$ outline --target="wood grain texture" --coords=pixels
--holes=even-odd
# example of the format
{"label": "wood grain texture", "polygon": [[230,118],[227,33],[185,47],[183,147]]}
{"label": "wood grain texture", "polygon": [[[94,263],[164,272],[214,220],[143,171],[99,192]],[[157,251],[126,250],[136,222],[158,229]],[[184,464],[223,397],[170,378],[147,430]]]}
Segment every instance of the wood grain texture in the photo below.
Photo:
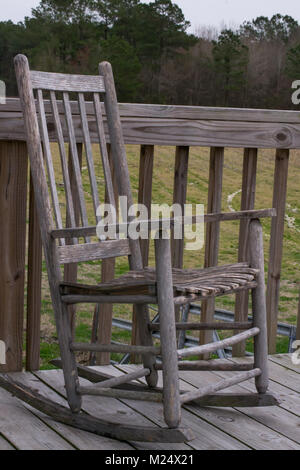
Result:
{"label": "wood grain texture", "polygon": [[55,93],[52,91],[50,92],[51,104],[52,112],[55,125],[55,130],[56,140],[58,143],[62,170],[66,202],[68,221],[71,228],[76,226],[74,206],[69,171],[69,167],[66,152],[63,133],[61,120],[59,115],[57,102]]}
{"label": "wood grain texture", "polygon": [[214,393],[220,390],[223,390],[237,384],[250,379],[254,377],[258,377],[261,373],[260,369],[253,369],[253,370],[241,373],[233,377],[226,379],[224,379],[219,382],[194,391],[189,392],[185,394],[181,395],[181,403],[183,404],[197,399],[209,394]]}
{"label": "wood grain texture", "polygon": [[49,139],[45,110],[43,95],[42,90],[37,90],[38,101],[39,117],[40,123],[42,140],[43,144],[43,150],[48,172],[48,177],[50,188],[52,200],[54,214],[57,228],[63,228],[61,214],[55,178],[51,149]]}
{"label": "wood grain texture", "polygon": [[[211,360],[207,361],[203,360],[197,361],[190,361],[186,360],[178,362],[178,369],[184,371],[184,370],[189,371],[214,371],[218,370],[225,371],[245,371],[253,369],[253,365],[248,363],[242,364],[232,364],[227,362],[223,362],[218,359],[216,360]],[[162,370],[162,364],[157,363],[155,368],[158,370]]]}
{"label": "wood grain texture", "polygon": [[[250,322],[210,322],[204,323],[176,323],[176,330],[199,330],[203,329],[212,330],[234,330],[249,329],[254,325]],[[148,328],[152,331],[160,331],[160,323],[151,323]]]}
{"label": "wood grain texture", "polygon": [[[188,173],[189,147],[176,147],[175,164],[174,174],[173,193],[173,204],[179,204],[182,209],[182,215],[184,215],[184,205],[186,201]],[[173,236],[171,242],[172,266],[176,268],[183,268],[184,238],[184,229],[182,239],[176,239],[175,241]]]}
{"label": "wood grain texture", "polygon": [[[133,202],[126,152],[122,127],[117,100],[114,79],[111,65],[107,62],[102,62],[99,66],[99,73],[104,77],[105,89],[106,91],[104,101],[110,134],[111,152],[113,165],[115,172],[119,196],[127,196],[127,213]],[[144,305],[136,305],[137,318],[140,341],[144,346],[152,346],[153,343],[152,336],[147,327],[149,320],[149,311]],[[130,269],[137,270],[142,270],[143,264],[139,241],[130,239],[129,241],[130,251],[129,261]],[[149,368],[151,372],[147,379],[148,386],[155,386],[157,381],[157,374],[154,369],[155,357],[144,355],[143,358],[144,367]]]}
{"label": "wood grain texture", "polygon": [[98,187],[97,185],[95,169],[93,157],[92,146],[89,131],[86,110],[86,105],[83,93],[79,93],[78,98],[80,110],[84,140],[84,143],[86,154],[87,165],[89,173],[90,183],[92,196],[95,219],[97,221],[96,213],[99,206],[99,200]]}
{"label": "wood grain texture", "polygon": [[70,406],[73,412],[79,412],[81,405],[81,398],[76,392],[76,384],[78,380],[75,358],[68,347],[71,339],[71,331],[67,319],[67,312],[65,307],[62,303],[57,287],[61,279],[61,275],[56,244],[50,235],[53,229],[54,223],[51,212],[51,206],[48,189],[47,180],[45,172],[39,127],[31,82],[29,65],[27,58],[23,55],[17,55],[14,60],[18,88],[22,106],[25,129],[27,137],[27,146],[30,159],[31,171],[34,189],[36,206],[39,217],[41,235],[46,263],[53,308],[56,321],[61,354],[64,363],[63,367],[65,376],[65,382]]}
{"label": "wood grain texture", "polygon": [[[182,425],[191,428],[196,438],[187,444],[193,449],[246,449],[247,446],[253,449],[278,450],[299,449],[300,439],[298,425],[300,409],[299,392],[299,373],[286,369],[292,364],[290,355],[269,356],[269,362],[281,360],[281,364],[274,364],[270,372],[275,381],[271,380],[271,392],[280,397],[279,405],[271,394],[260,395],[255,392],[254,380],[250,380],[235,386],[226,393],[221,392],[201,398],[183,406],[182,413]],[[127,444],[90,434],[55,421],[32,408],[30,413],[24,411],[25,405],[3,391],[1,395],[1,403],[9,405],[10,417],[14,416],[14,420],[6,421],[9,415],[4,413],[0,433],[17,447],[17,440],[20,448],[27,442],[36,448],[37,443],[46,442],[41,432],[43,423],[55,432],[52,440],[49,432],[45,433],[47,440],[47,448],[54,448],[58,441],[57,433],[76,448],[83,449],[124,450],[132,447],[137,449],[182,451],[190,449],[186,444],[134,443]],[[104,397],[98,399],[86,396],[84,400],[84,410],[91,415],[107,419],[117,411],[122,424],[146,425],[164,427],[161,405],[151,402],[120,400]],[[58,404],[65,405],[64,397],[65,393],[62,372],[57,370],[39,372],[40,380],[27,373],[28,380],[23,380],[24,374],[13,374],[13,378],[35,389]],[[204,386],[216,383],[237,373],[225,371],[196,373],[187,371],[180,371],[180,390],[191,391]],[[124,365],[117,368],[112,366],[92,368],[88,368],[97,378],[102,380],[137,370],[135,365]],[[253,358],[235,358],[234,363],[246,362],[252,364]],[[143,379],[134,386],[139,387],[139,391],[145,391],[146,386]],[[278,406],[263,408],[272,404]],[[160,385],[162,385],[162,378],[160,373]],[[42,422],[39,426],[37,418]],[[84,381],[82,385],[89,384]]]}
{"label": "wood grain texture", "polygon": [[[77,192],[77,196],[79,204],[79,208],[82,222],[83,226],[87,226],[88,224],[87,211],[83,187],[82,178],[77,147],[76,143],[75,136],[73,121],[71,110],[69,97],[69,93],[65,92],[63,94],[63,99],[68,132],[70,154],[72,159],[74,179]],[[90,241],[87,236],[86,241],[88,242]]]}
{"label": "wood grain texture", "polygon": [[[210,154],[209,181],[207,211],[207,213],[221,212],[222,198],[223,168],[224,164],[224,148],[212,147]],[[205,258],[204,267],[207,268],[218,264],[219,241],[220,231],[220,225],[218,221],[213,223],[207,223],[206,227],[205,250]],[[205,322],[213,320],[215,307],[215,303],[214,299],[211,299],[202,303],[201,314],[201,321]],[[208,331],[200,331],[200,344],[205,344],[212,341],[212,332]],[[206,356],[201,359],[206,359],[209,357]]]}
{"label": "wood grain texture", "polygon": [[[189,106],[179,105],[136,104],[132,103],[119,103],[120,117],[141,117],[195,120],[200,120],[205,119],[209,120],[258,122],[287,123],[296,124],[300,123],[300,111],[282,110],[238,108]],[[8,112],[17,113],[21,111],[20,100],[17,98],[7,98],[6,103],[0,105],[0,112]],[[72,113],[79,115],[78,103],[72,101]],[[93,104],[89,101],[87,109],[88,114],[93,114]],[[105,115],[104,105],[103,110]]]}
{"label": "wood grain texture", "polygon": [[[76,449],[81,450],[109,450],[113,449],[120,450],[133,450],[133,447],[124,442],[119,442],[103,436],[98,436],[89,432],[76,428],[72,427],[46,416],[45,414],[32,407],[24,402],[22,402],[22,405],[30,410],[33,419],[38,418],[56,433],[69,443]],[[20,372],[12,375],[13,379],[35,390],[46,399],[63,406],[65,408],[67,405],[67,401],[58,393],[54,389],[47,386],[44,382],[34,375],[29,373]],[[31,423],[29,420],[28,426],[30,429]]]}
{"label": "wood grain texture", "polygon": [[28,160],[26,144],[19,142],[0,142],[0,212],[2,220],[0,234],[0,258],[1,262],[0,277],[0,339],[6,343],[6,365],[0,365],[0,371],[17,371],[22,369],[23,328],[24,306],[25,249],[26,225],[27,176]]}
{"label": "wood grain texture", "polygon": [[[245,149],[244,152],[242,185],[241,206],[241,210],[253,210],[255,203],[256,180],[257,162],[257,149]],[[249,220],[242,220],[240,223],[238,253],[238,262],[247,261],[249,256],[248,249],[248,240]],[[238,293],[236,296],[235,309],[235,321],[246,321],[248,318],[248,311],[249,293],[245,291]],[[246,346],[245,343],[240,343],[233,347],[232,355],[235,357],[241,357],[245,355],[245,350]]]}
{"label": "wood grain texture", "polygon": [[6,381],[0,374],[0,391],[1,409],[0,432],[4,434],[10,443],[11,442],[16,449],[29,450],[74,450],[74,447],[61,436],[55,432],[29,410],[8,393],[3,385]]}
{"label": "wood grain texture", "polygon": [[272,219],[270,244],[269,253],[268,279],[267,286],[267,313],[269,354],[276,353],[277,320],[278,322],[278,306],[280,291],[280,279],[283,245],[284,224],[286,203],[287,185],[289,158],[289,150],[277,150],[276,155],[273,192],[273,206],[276,210],[277,216]]}
{"label": "wood grain texture", "polygon": [[261,369],[261,374],[255,380],[256,386],[258,393],[266,393],[268,386],[268,349],[267,326],[267,314],[266,309],[265,286],[264,263],[263,234],[262,227],[259,221],[254,219],[249,223],[249,235],[250,257],[251,266],[254,268],[259,269],[259,273],[257,276],[257,287],[251,291],[252,299],[253,322],[254,326],[259,329],[259,334],[254,339],[254,367]]}
{"label": "wood grain texture", "polygon": [[[99,304],[95,307],[93,321],[92,342],[97,342],[100,344],[110,344],[111,340],[112,328],[113,306],[112,304]],[[115,204],[117,216],[118,214],[118,189],[113,165],[111,155],[111,148],[110,144],[107,144],[107,156],[110,167],[110,172],[114,194],[114,198],[110,197],[108,188],[106,188],[105,195],[105,201],[107,204],[111,200]],[[114,258],[102,260],[101,269],[101,282],[108,282],[115,278],[115,269],[116,259]],[[105,352],[95,353],[91,353],[90,358],[90,364],[105,365],[110,364],[110,353]],[[107,174],[109,176],[108,171]]]}
{"label": "wood grain texture", "polygon": [[131,252],[129,247],[129,243],[127,239],[120,240],[107,241],[99,243],[90,243],[58,247],[59,258],[61,264],[103,259],[121,256],[125,256],[130,254]]}
{"label": "wood grain texture", "polygon": [[38,215],[36,209],[33,185],[31,176],[30,181],[29,210],[29,219],[28,262],[27,297],[27,311],[26,334],[26,370],[30,371],[39,370],[40,364],[40,334],[41,312],[41,296],[42,274],[42,243]]}
{"label": "wood grain texture", "polygon": [[[138,203],[146,205],[148,212],[148,218],[151,219],[152,186],[153,180],[154,151],[154,145],[146,146],[142,145],[140,151],[139,183],[138,198]],[[137,314],[135,307],[133,305],[132,328],[132,339],[131,337],[132,344],[140,344]],[[149,250],[149,239],[143,240],[141,238],[140,243],[141,254],[144,267],[148,266]],[[132,355],[131,360],[132,363],[140,363],[142,358]]]}
{"label": "wood grain texture", "polygon": [[[300,148],[300,124],[299,113],[291,111],[246,110],[239,110],[222,108],[174,107],[151,105],[119,104],[125,144],[152,145],[189,146],[220,146],[244,148]],[[25,140],[24,126],[18,101],[9,101],[9,105],[0,105],[0,140]],[[93,104],[87,103],[87,112],[92,142],[98,142],[98,133]],[[78,141],[83,141],[83,136],[78,104],[72,102],[71,107],[74,118],[75,133]],[[52,120],[49,116],[48,125],[50,140],[55,140],[54,128]],[[107,130],[106,119],[104,114],[104,124],[107,142],[110,142]],[[64,135],[67,141],[67,131],[64,123],[63,126]],[[59,102],[59,112],[62,113],[62,108]],[[48,108],[45,102],[46,113]]]}
{"label": "wood grain texture", "polygon": [[237,334],[229,338],[228,338],[203,345],[177,350],[178,357],[180,358],[187,357],[200,354],[204,354],[214,352],[219,349],[223,349],[229,346],[236,344],[241,341],[251,338],[259,334],[259,328],[255,327],[245,331]]}
{"label": "wood grain texture", "polygon": [[135,371],[129,374],[118,377],[114,377],[101,382],[98,386],[100,388],[111,388],[128,383],[139,378],[144,377],[150,373],[149,369],[146,369],[140,368]]}
{"label": "wood grain texture", "polygon": [[[141,426],[127,424],[127,425],[113,423],[100,418],[96,418],[85,413],[77,414],[73,414],[65,407],[54,402],[48,398],[43,397],[40,393],[19,382],[15,381],[10,376],[0,377],[0,383],[2,387],[33,407],[58,421],[96,434],[127,441],[131,439],[138,441],[161,442],[182,442],[192,438],[191,433],[186,433],[178,429],[172,430]],[[69,449],[73,447],[60,437],[61,444],[60,449]],[[42,427],[40,422],[40,434],[43,435],[42,428],[48,429],[44,424]],[[48,441],[51,441],[51,436],[52,430],[48,430]],[[59,436],[56,435],[58,441]]]}
{"label": "wood grain texture", "polygon": [[[202,223],[202,222],[206,223],[238,220],[258,218],[275,217],[276,215],[276,209],[251,210],[240,211],[225,213],[220,213],[206,214],[203,216],[186,216],[181,219],[177,217],[176,223],[180,222],[185,225],[189,224]],[[61,237],[66,238],[92,236],[96,236],[96,226],[91,226],[87,227],[68,228],[60,229],[51,230],[51,236],[56,239]],[[163,219],[163,222],[157,220],[147,221],[152,224],[152,228],[156,230],[164,229],[164,223],[169,222],[171,227],[173,227],[175,223],[175,219]],[[129,223],[122,223],[120,224],[113,225],[117,233],[120,233],[121,229],[128,227]]]}
{"label": "wood grain texture", "polygon": [[135,346],[124,344],[115,344],[103,345],[91,343],[92,344],[84,343],[71,343],[70,348],[74,351],[105,351],[119,353],[136,353],[140,354],[142,353],[147,354],[147,353],[155,355],[160,355],[161,349],[157,347],[151,346]]}
{"label": "wood grain texture", "polygon": [[75,75],[55,73],[44,72],[38,71],[31,71],[30,75],[31,77],[32,85],[34,89],[40,88],[45,90],[62,91],[85,92],[104,92],[105,90],[102,76],[79,75]]}
{"label": "wood grain texture", "polygon": [[110,397],[122,399],[127,399],[143,401],[149,401],[159,403],[163,401],[163,395],[160,393],[143,392],[139,392],[138,394],[134,391],[110,388],[106,388],[91,386],[84,387],[79,387],[78,391],[80,394],[85,395],[97,396]]}
{"label": "wood grain texture", "polygon": [[[76,226],[80,225],[80,213],[79,204],[74,173],[72,159],[69,148],[68,165],[68,170],[70,181],[70,185],[73,203],[74,210],[74,214]],[[77,282],[78,267],[77,263],[72,263],[64,265],[64,282]],[[76,307],[77,306],[73,305],[68,306],[69,317],[71,328],[73,338],[75,334],[76,322]],[[82,162],[83,144],[80,143],[75,145],[77,145],[77,149],[79,161],[80,171],[82,168]],[[69,217],[70,212],[67,207],[66,214],[66,225],[69,226],[71,225],[70,215]],[[73,239],[68,239],[70,240],[66,240],[67,245],[72,245]]]}
{"label": "wood grain texture", "polygon": [[163,239],[163,233],[159,233],[159,239],[155,239],[155,257],[157,277],[158,300],[160,320],[160,333],[161,349],[163,368],[163,389],[164,417],[168,427],[175,428],[180,425],[181,415],[179,388],[179,380],[177,363],[176,346],[175,310],[173,300],[172,264],[171,260],[170,243],[169,239]]}

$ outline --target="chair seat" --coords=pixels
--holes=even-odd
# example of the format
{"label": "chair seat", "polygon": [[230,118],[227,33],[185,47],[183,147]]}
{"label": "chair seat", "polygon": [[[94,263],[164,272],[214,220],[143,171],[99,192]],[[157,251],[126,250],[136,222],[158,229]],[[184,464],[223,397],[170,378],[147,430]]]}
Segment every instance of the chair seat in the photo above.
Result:
{"label": "chair seat", "polygon": [[[259,271],[250,267],[248,263],[236,263],[238,264],[227,265],[201,269],[177,269],[173,268],[172,272],[173,276],[173,282],[174,298],[184,298],[193,300],[219,296],[246,289],[252,288],[256,286],[256,277]],[[60,285],[60,291],[62,295],[89,295],[94,296],[125,295],[149,295],[156,296],[157,292],[156,272],[154,268],[146,268],[141,271],[130,271],[114,280],[97,285],[87,285],[75,283],[63,282]]]}

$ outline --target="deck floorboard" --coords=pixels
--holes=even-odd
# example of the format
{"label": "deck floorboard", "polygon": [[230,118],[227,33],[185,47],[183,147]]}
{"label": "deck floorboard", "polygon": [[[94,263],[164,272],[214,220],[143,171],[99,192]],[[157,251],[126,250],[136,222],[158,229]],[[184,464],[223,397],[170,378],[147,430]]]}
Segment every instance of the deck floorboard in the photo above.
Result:
{"label": "deck floorboard", "polygon": [[[270,356],[269,360],[270,378],[270,391],[277,395],[281,402],[279,406],[268,408],[204,408],[194,405],[185,404],[182,413],[182,425],[191,428],[196,436],[194,440],[184,444],[169,444],[122,442],[88,433],[54,421],[1,389],[0,394],[1,415],[0,420],[0,450],[26,449],[85,450],[91,449],[100,450],[172,450],[263,449],[300,450],[300,366],[294,365],[290,354]],[[83,411],[95,416],[130,424],[165,427],[161,404],[140,401],[87,396],[83,398]],[[57,369],[32,373],[26,372],[10,374],[17,380],[34,388],[44,395],[62,405],[66,405],[65,392],[62,372]],[[192,390],[220,380],[224,376],[233,372],[201,372],[195,373],[180,371],[180,387],[184,390]],[[99,366],[97,369],[115,376],[131,371],[138,366],[129,365],[125,366]],[[255,391],[254,380],[232,387],[235,392]],[[82,385],[88,385],[88,381],[81,379]],[[240,358],[232,361],[241,362]]]}

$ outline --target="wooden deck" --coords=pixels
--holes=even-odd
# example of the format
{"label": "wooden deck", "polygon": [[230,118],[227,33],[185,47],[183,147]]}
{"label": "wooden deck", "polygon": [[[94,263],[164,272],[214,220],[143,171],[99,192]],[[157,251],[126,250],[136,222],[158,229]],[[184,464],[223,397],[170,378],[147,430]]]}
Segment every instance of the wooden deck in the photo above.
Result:
{"label": "wooden deck", "polygon": [[[281,401],[280,406],[256,408],[204,408],[188,405],[184,406],[182,424],[191,428],[196,436],[194,440],[186,444],[156,444],[129,442],[121,442],[87,433],[56,422],[21,402],[0,388],[0,450],[19,449],[86,450],[90,449],[105,450],[202,450],[206,449],[213,450],[221,449],[236,450],[252,449],[283,450],[300,450],[300,367],[293,364],[289,355],[269,356],[270,389]],[[164,426],[161,406],[155,403],[99,397],[84,397],[83,408],[87,413],[107,419],[112,416],[125,423],[134,423],[142,425]],[[34,373],[16,373],[10,374],[16,379],[32,387],[61,404],[66,404],[62,373],[59,369]],[[223,376],[232,372],[180,372],[181,388],[185,390],[192,390],[195,386],[200,387],[219,380]],[[117,376],[137,367],[129,365],[116,367],[110,366],[95,368]],[[254,391],[253,380],[231,388],[237,392]]]}

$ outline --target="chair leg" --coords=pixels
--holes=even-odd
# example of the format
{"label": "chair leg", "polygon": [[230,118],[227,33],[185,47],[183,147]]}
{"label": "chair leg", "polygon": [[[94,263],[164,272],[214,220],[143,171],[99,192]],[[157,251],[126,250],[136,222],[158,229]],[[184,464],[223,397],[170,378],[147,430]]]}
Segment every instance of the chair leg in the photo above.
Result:
{"label": "chair leg", "polygon": [[259,269],[259,274],[257,280],[257,287],[252,290],[253,326],[259,328],[260,332],[254,339],[254,368],[259,368],[261,371],[261,375],[256,377],[255,380],[256,388],[259,393],[266,393],[268,386],[268,351],[267,332],[266,309],[265,287],[264,272],[263,231],[259,220],[255,219],[250,222],[249,231],[250,257],[251,267]]}
{"label": "chair leg", "polygon": [[75,354],[70,349],[70,344],[72,340],[72,336],[67,305],[60,301],[60,307],[58,313],[56,315],[56,323],[61,356],[67,397],[70,408],[73,413],[79,413],[81,409],[82,397],[77,391],[79,384],[79,382]]}
{"label": "chair leg", "polygon": [[163,378],[163,391],[164,413],[165,421],[170,428],[175,428],[179,426],[181,417],[181,410],[179,386],[179,381],[176,337],[175,316],[172,280],[172,271],[170,249],[170,243],[168,239],[159,238],[155,240],[156,271],[157,278],[158,300],[158,306],[160,318],[160,333],[162,356]]}
{"label": "chair leg", "polygon": [[[148,305],[135,304],[136,316],[138,325],[140,341],[143,346],[152,346],[153,342],[152,335],[148,327],[150,321],[148,309]],[[158,375],[157,371],[154,367],[156,362],[156,356],[147,354],[142,356],[144,368],[150,369],[150,374],[146,376],[146,381],[149,387],[153,388],[157,386],[158,379]]]}

